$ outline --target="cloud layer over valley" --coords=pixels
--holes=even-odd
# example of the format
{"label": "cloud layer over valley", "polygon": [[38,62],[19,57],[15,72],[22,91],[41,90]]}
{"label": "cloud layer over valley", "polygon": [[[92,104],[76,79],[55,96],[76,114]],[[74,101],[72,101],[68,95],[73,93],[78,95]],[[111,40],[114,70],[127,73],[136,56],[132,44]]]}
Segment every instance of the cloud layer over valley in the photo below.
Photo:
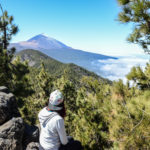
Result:
{"label": "cloud layer over valley", "polygon": [[142,57],[140,56],[127,56],[129,57],[125,56],[127,57],[120,57],[117,59],[112,59],[100,60],[92,62],[93,67],[97,68],[96,73],[102,76],[111,80],[114,80],[123,79],[124,83],[126,81],[126,77],[125,76],[129,73],[131,68],[134,66],[140,66],[144,69],[145,66],[148,61],[149,63],[149,58],[148,58],[149,56]]}

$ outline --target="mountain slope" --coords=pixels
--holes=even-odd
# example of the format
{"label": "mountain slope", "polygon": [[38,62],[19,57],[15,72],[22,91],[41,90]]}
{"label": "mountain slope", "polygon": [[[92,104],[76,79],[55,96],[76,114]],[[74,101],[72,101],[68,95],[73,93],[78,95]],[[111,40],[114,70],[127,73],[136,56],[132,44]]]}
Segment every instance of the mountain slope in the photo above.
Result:
{"label": "mountain slope", "polygon": [[88,71],[85,69],[74,64],[65,64],[58,61],[40,52],[36,50],[35,50],[27,49],[29,50],[24,50],[17,53],[16,56],[20,56],[21,60],[23,61],[27,60],[29,61],[29,65],[33,67],[39,68],[42,61],[44,63],[46,68],[50,74],[54,75],[55,76],[60,76],[64,74],[64,70],[67,73],[70,79],[72,78],[78,80],[84,76],[90,76],[98,79],[102,79],[104,81],[109,82],[108,80],[101,77],[92,72]]}
{"label": "mountain slope", "polygon": [[74,49],[66,45],[59,41],[52,38],[46,36],[42,34],[40,34],[26,41],[17,43],[13,43],[8,47],[16,47],[17,51],[20,51],[26,49],[33,49],[38,50],[47,55],[61,62],[66,63],[73,63],[85,68],[91,71],[93,71],[99,74],[98,69],[93,66],[93,62],[97,61],[97,60],[116,59],[118,59],[117,58],[99,54],[88,52],[81,50]]}
{"label": "mountain slope", "polygon": [[40,48],[45,49],[58,49],[67,48],[71,48],[67,46],[61,42],[53,38],[45,36],[44,34],[39,34],[41,35],[38,35],[26,41],[32,43],[36,43]]}
{"label": "mountain slope", "polygon": [[47,50],[62,49],[71,49],[71,47],[69,47],[61,42],[53,38],[45,36],[44,34],[40,34],[38,35],[37,35],[29,39],[29,40],[16,43],[12,43],[8,46],[11,47],[15,47],[17,51],[20,51],[28,48],[29,49],[43,50]]}

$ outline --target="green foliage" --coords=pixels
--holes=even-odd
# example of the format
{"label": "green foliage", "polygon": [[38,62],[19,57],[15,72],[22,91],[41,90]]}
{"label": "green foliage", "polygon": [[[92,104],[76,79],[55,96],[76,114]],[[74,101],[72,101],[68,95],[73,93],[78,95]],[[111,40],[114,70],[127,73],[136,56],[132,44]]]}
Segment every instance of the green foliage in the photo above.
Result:
{"label": "green foliage", "polygon": [[70,136],[74,130],[74,126],[69,124],[72,122],[73,122],[75,114],[77,110],[76,102],[77,94],[77,90],[75,86],[72,82],[68,80],[68,74],[64,73],[64,75],[60,78],[56,80],[54,85],[55,89],[59,89],[63,94],[64,95],[64,99],[65,103],[66,111],[65,123],[67,131],[67,132]]}
{"label": "green foliage", "polygon": [[22,62],[21,63],[20,58],[15,59],[12,63],[13,65],[12,80],[12,89],[13,87],[12,91],[16,96],[17,97],[21,98],[22,100],[24,97],[28,97],[33,91],[31,90],[31,86],[29,82],[29,70],[28,63],[26,62]]}
{"label": "green foliage", "polygon": [[49,93],[50,95],[53,86],[52,79],[52,78],[47,72],[45,69],[45,67],[43,63],[42,62],[41,70],[38,76],[37,77],[37,82],[39,89],[40,92],[39,95],[42,99],[46,99],[49,98]]}
{"label": "green foliage", "polygon": [[111,143],[108,138],[108,124],[104,116],[104,109],[103,105],[109,91],[107,87],[107,85],[105,85],[99,81],[92,78],[84,77],[82,81],[82,85],[83,85],[78,91],[78,95],[76,101],[77,111],[74,118],[73,122],[74,130],[72,134],[76,139],[80,140],[84,147],[84,149],[91,150],[99,150],[105,149],[111,147]]}
{"label": "green foliage", "polygon": [[149,141],[150,140],[149,135],[149,129],[148,124],[150,123],[149,116],[149,96],[150,92],[149,91],[145,91],[142,95],[134,97],[126,98],[124,103],[118,99],[117,101],[113,99],[111,105],[112,103],[112,108],[110,112],[109,120],[111,121],[109,128],[110,133],[110,137],[114,144],[114,148],[117,149],[127,150],[130,149],[148,149],[150,148]]}
{"label": "green foliage", "polygon": [[66,65],[46,55],[38,51],[34,50],[23,50],[16,54],[16,56],[20,56],[22,61],[28,60],[30,66],[37,68],[39,68],[41,64],[42,63],[43,63],[45,67],[51,75],[58,76],[62,75],[63,72],[66,67]]}
{"label": "green foliage", "polygon": [[145,89],[149,89],[150,87],[150,64],[148,63],[147,62],[145,69],[145,71],[142,70],[141,67],[137,66],[139,67],[133,67],[130,72],[127,76],[128,81],[129,80],[132,80],[137,87],[143,90]]}
{"label": "green foliage", "polygon": [[127,76],[129,82],[135,82],[132,86],[128,84],[126,85],[125,86],[121,80],[117,81],[119,82],[114,82],[114,83],[112,87],[112,92],[111,103],[107,104],[111,106],[107,110],[106,114],[110,114],[105,118],[111,123],[109,124],[110,140],[113,141],[113,145],[114,149],[120,149],[124,150],[135,149],[150,149],[149,140],[150,142],[149,133],[149,127],[148,127],[150,122],[149,117],[150,113],[149,112],[150,99],[149,98],[150,94],[149,87],[149,74],[150,76],[149,68],[150,66],[148,62],[147,65],[144,70],[144,71],[139,67],[133,67],[130,72]]}
{"label": "green foliage", "polygon": [[65,64],[58,61],[40,52],[35,50],[30,50],[24,50],[16,54],[18,56],[20,56],[22,61],[28,60],[30,66],[37,68],[39,68],[42,61],[44,63],[45,67],[50,74],[56,78],[60,78],[63,75],[67,74],[67,77],[69,81],[74,82],[74,84],[80,84],[79,81],[83,76],[91,76],[97,79],[102,79],[102,81],[110,82],[110,81],[99,76],[92,72],[88,71],[85,69],[81,67],[71,63],[72,64]]}
{"label": "green foliage", "polygon": [[133,23],[134,27],[133,31],[129,36],[127,40],[130,42],[138,44],[144,49],[144,51],[149,53],[150,37],[150,16],[149,12],[150,6],[150,1],[148,0],[118,0],[118,1],[120,5],[122,10],[119,14],[118,16],[118,20],[123,23]]}
{"label": "green foliage", "polygon": [[125,85],[124,85],[122,80],[120,78],[118,82],[114,81],[113,86],[113,90],[114,94],[115,94],[123,98],[126,96],[126,90]]}
{"label": "green foliage", "polygon": [[18,30],[17,26],[13,23],[13,17],[8,15],[7,11],[2,12],[4,11],[3,10],[1,6],[2,14],[2,16],[0,16],[0,58],[0,85],[3,86],[7,86],[10,90],[12,92],[17,96],[19,107],[23,104],[23,98],[31,94],[32,92],[31,88],[30,90],[30,85],[28,81],[28,77],[27,74],[29,73],[29,69],[27,63],[22,63],[17,57],[17,59],[13,61],[13,58],[15,50],[14,48],[7,50],[7,47],[12,36],[16,34]]}
{"label": "green foliage", "polygon": [[[31,96],[27,98],[24,106],[22,110],[25,121],[31,124],[37,123],[37,115],[40,109],[44,107],[51,91],[58,89],[62,91],[65,99],[65,103],[67,114],[65,118],[65,123],[68,134],[73,136],[76,139],[80,140],[85,150],[112,149],[120,149],[124,150],[133,149],[150,149],[149,140],[149,113],[149,101],[150,93],[148,88],[140,89],[137,83],[143,84],[143,80],[148,80],[150,75],[149,68],[150,64],[147,64],[144,71],[140,68],[135,66],[127,76],[129,81],[125,86],[122,80],[116,81],[111,85],[106,84],[106,83],[91,77],[84,77],[80,81],[80,87],[76,86],[77,85],[69,80],[68,74],[65,70],[61,78],[52,78],[45,69],[44,65],[42,65],[40,72],[38,71],[34,74],[37,74],[34,79],[33,85],[33,89],[35,89],[35,93]],[[136,82],[133,87],[129,84],[132,80]],[[34,75],[33,71],[30,77],[33,79]]]}
{"label": "green foliage", "polygon": [[5,11],[3,12],[2,6],[1,8],[2,12],[2,16],[0,16],[0,21],[1,19],[0,24],[0,40],[1,38],[0,43],[1,50],[2,49],[7,49],[8,44],[14,34],[15,35],[18,31],[18,27],[12,22],[14,21],[13,16],[9,16],[7,11]]}
{"label": "green foliage", "polygon": [[11,92],[16,96],[17,102],[20,111],[21,113],[21,108],[23,107],[24,103],[24,99],[33,93],[33,91],[29,82],[29,77],[28,75],[29,71],[29,67],[27,63],[28,62],[21,62],[19,58],[16,58],[14,61],[13,58],[15,50],[14,48],[7,50],[7,47],[12,36],[16,34],[18,30],[17,26],[13,23],[13,17],[8,15],[7,11],[2,12],[4,11],[3,10],[1,6],[2,14],[2,16],[0,16],[0,63],[0,86],[4,86],[8,87]]}
{"label": "green foliage", "polygon": [[[34,91],[34,93],[30,96],[25,99],[25,101],[24,105],[21,110],[22,114],[22,116],[24,119],[24,121],[30,124],[34,124],[38,122],[37,117],[38,112],[42,109],[42,108],[47,106],[49,100],[49,96],[52,91],[53,87],[53,79],[48,73],[45,68],[44,64],[42,63],[41,65],[40,72],[37,72],[38,71],[33,69],[35,72],[31,72],[30,75],[30,80],[32,84],[32,88]],[[35,73],[36,72],[36,76]],[[35,81],[32,81],[33,80]]]}
{"label": "green foliage", "polygon": [[1,62],[0,65],[0,85],[4,85],[8,87],[10,87],[12,76],[11,71],[12,73],[12,66],[11,64],[12,56],[8,56],[8,54],[6,50],[1,49],[0,62]]}
{"label": "green foliage", "polygon": [[84,147],[84,149],[103,149],[108,148],[111,146],[111,142],[108,141],[108,129],[107,122],[105,122],[104,114],[103,113],[103,106],[104,100],[108,95],[109,91],[110,92],[108,87],[100,80],[99,81],[91,77],[83,77],[82,81],[80,81],[81,88],[75,87],[74,83],[69,81],[68,78],[68,74],[65,73],[63,77],[55,81],[55,89],[60,89],[63,93],[65,99],[65,103],[67,114],[65,118],[65,123],[67,131],[68,134],[81,141]]}

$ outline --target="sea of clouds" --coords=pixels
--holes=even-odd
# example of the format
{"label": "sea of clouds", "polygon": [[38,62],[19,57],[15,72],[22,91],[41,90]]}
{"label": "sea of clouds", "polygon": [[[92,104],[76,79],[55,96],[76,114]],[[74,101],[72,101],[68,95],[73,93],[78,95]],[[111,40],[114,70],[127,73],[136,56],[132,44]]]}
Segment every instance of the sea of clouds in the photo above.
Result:
{"label": "sea of clouds", "polygon": [[139,66],[143,69],[149,61],[149,56],[127,56],[123,57],[118,57],[118,59],[113,59],[99,60],[92,62],[93,67],[98,68],[94,71],[98,74],[113,81],[113,80],[117,80],[121,79],[125,82],[124,83],[126,82],[126,76],[130,71],[133,66]]}

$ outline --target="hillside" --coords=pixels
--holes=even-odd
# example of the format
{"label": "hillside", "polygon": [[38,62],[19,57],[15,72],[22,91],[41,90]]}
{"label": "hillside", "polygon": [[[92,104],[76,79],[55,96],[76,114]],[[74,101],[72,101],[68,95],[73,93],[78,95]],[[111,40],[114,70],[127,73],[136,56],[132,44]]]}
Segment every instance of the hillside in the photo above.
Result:
{"label": "hillside", "polygon": [[65,71],[67,73],[70,79],[73,78],[78,80],[79,79],[84,76],[89,76],[93,77],[97,79],[103,79],[104,81],[108,81],[108,80],[101,77],[92,72],[88,71],[85,69],[76,65],[71,63],[69,64],[65,64],[58,61],[40,52],[36,50],[26,49],[28,50],[24,50],[17,53],[16,56],[20,56],[21,60],[23,61],[28,60],[31,67],[34,67],[39,68],[41,63],[42,62],[43,62],[45,66],[49,73],[55,76],[60,76],[65,73],[63,72]]}

